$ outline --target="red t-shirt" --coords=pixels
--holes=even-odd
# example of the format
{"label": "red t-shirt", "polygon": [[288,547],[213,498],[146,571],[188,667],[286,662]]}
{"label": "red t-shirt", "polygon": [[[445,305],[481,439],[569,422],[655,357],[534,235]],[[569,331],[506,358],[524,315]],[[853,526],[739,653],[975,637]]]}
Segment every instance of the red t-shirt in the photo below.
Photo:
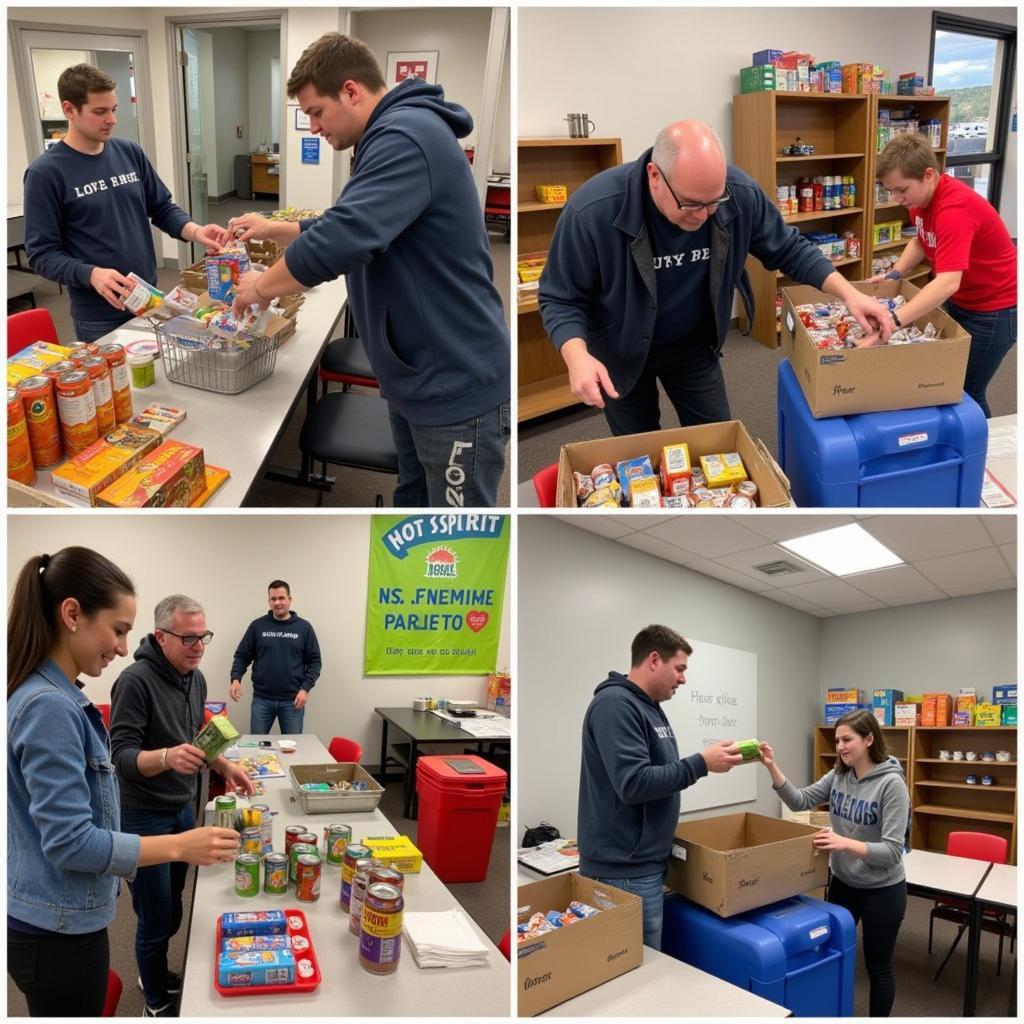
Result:
{"label": "red t-shirt", "polygon": [[926,208],[910,208],[911,223],[916,227],[918,240],[935,274],[962,271],[961,287],[951,298],[952,302],[966,309],[978,311],[993,311],[1015,306],[1017,302],[1016,279],[1017,254],[1006,227],[994,207],[979,194],[960,181],[946,174],[942,174],[931,201]]}

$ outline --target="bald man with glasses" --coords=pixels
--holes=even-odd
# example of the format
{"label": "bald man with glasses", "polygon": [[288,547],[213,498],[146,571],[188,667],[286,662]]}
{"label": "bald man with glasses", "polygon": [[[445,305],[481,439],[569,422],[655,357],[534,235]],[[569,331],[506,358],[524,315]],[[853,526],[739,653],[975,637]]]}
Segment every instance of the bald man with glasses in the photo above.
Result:
{"label": "bald man with glasses", "polygon": [[894,326],[887,311],[854,288],[811,243],[784,222],[774,203],[745,172],[727,163],[720,141],[707,123],[682,120],[666,127],[640,159],[600,172],[575,191],[559,216],[540,283],[539,302],[544,327],[568,368],[570,389],[583,403],[603,409],[612,432],[621,435],[661,429],[659,380],[684,426],[731,419],[720,361],[737,289],[752,321],[754,302],[744,263],[749,255],[798,282],[818,287],[844,301],[867,333],[887,340]]}

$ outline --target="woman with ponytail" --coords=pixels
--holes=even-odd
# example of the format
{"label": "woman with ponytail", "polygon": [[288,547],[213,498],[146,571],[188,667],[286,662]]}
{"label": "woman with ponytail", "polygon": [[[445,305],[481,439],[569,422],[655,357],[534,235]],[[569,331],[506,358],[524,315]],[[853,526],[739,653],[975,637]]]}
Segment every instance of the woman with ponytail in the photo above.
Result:
{"label": "woman with ponytail", "polygon": [[234,859],[239,835],[229,829],[201,828],[173,836],[141,837],[119,831],[120,800],[110,756],[109,738],[100,712],[85,694],[79,675],[96,677],[117,657],[127,656],[127,637],[137,613],[132,581],[106,557],[84,547],[68,547],[52,555],[33,556],[20,571],[9,604],[7,643],[8,769],[8,973],[27,999],[31,1016],[99,1016],[103,1012],[109,965],[107,926],[114,917],[120,878],[132,879],[137,868],[173,860],[205,865]]}

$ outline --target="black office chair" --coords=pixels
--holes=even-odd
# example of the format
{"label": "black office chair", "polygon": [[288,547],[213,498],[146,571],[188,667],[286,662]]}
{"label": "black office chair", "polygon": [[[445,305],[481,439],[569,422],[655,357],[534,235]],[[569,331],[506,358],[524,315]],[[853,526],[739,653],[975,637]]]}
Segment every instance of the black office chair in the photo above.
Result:
{"label": "black office chair", "polygon": [[318,369],[318,375],[321,382],[321,396],[326,395],[329,382],[341,383],[343,391],[347,391],[353,386],[360,386],[366,388],[379,388],[379,382],[374,374],[360,337],[339,337],[330,341],[324,349]]}
{"label": "black office chair", "polygon": [[[301,430],[299,442],[302,454],[325,465],[319,481],[326,483],[327,464],[398,475],[398,457],[393,443],[387,402],[378,396],[349,391],[341,391],[325,394],[309,412]],[[318,489],[316,505],[323,505],[323,489]],[[384,505],[383,497],[379,492],[376,497],[377,508]]]}

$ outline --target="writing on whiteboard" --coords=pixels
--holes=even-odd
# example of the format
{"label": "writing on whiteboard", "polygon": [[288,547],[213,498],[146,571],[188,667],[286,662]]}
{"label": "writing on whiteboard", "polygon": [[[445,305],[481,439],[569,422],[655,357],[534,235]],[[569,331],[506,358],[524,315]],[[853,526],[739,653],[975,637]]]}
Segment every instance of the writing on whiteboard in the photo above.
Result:
{"label": "writing on whiteboard", "polygon": [[707,746],[724,739],[736,739],[735,731],[738,725],[738,718],[735,712],[740,703],[738,697],[728,692],[709,692],[696,687],[688,690],[689,703],[697,709],[696,724],[700,732],[699,741],[702,746]]}

